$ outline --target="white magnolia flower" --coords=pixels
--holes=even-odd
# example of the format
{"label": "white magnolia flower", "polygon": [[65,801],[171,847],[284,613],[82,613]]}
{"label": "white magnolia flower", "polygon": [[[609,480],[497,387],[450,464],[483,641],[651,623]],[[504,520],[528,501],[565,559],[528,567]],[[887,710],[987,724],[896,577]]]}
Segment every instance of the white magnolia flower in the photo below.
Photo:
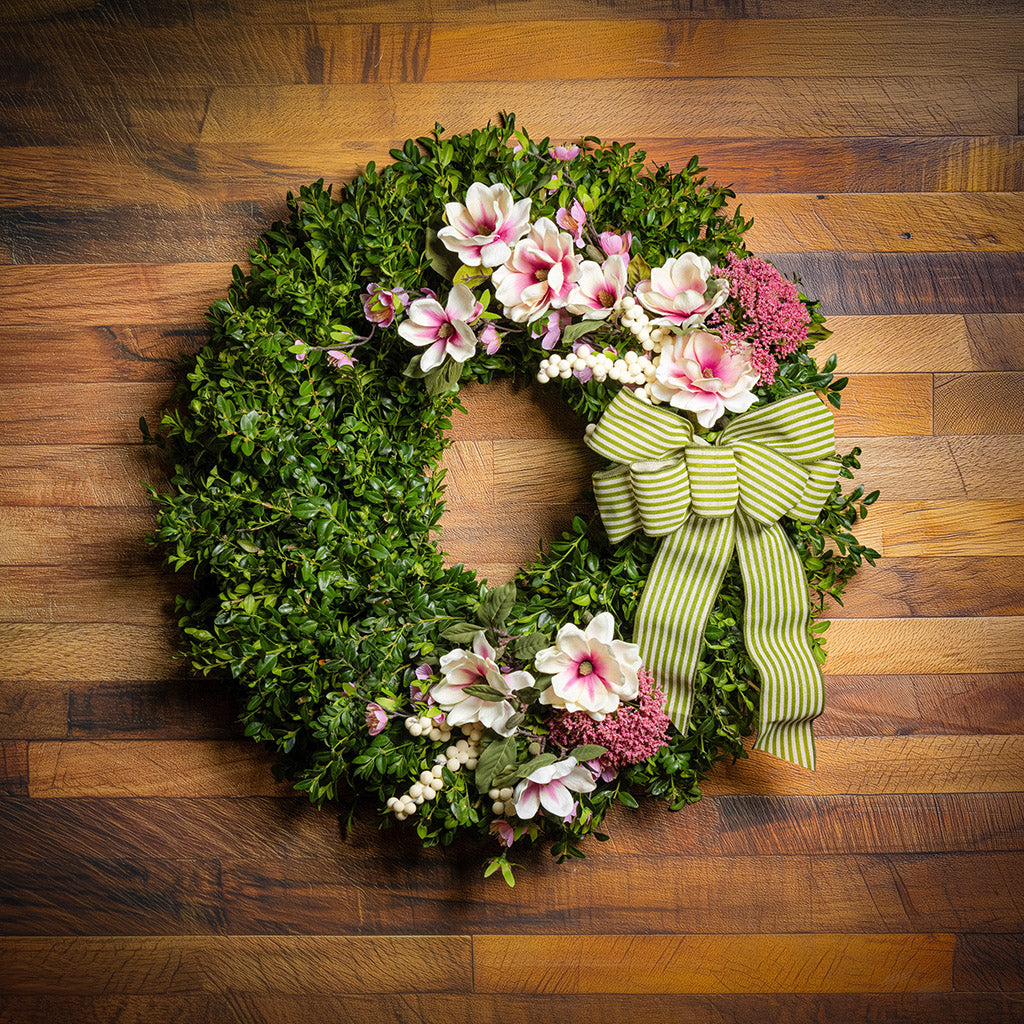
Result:
{"label": "white magnolia flower", "polygon": [[541,807],[563,820],[572,816],[575,804],[573,793],[584,793],[593,791],[596,786],[595,778],[586,767],[579,765],[575,758],[569,757],[561,761],[537,769],[517,784],[513,797],[516,816],[522,819],[533,818]]}

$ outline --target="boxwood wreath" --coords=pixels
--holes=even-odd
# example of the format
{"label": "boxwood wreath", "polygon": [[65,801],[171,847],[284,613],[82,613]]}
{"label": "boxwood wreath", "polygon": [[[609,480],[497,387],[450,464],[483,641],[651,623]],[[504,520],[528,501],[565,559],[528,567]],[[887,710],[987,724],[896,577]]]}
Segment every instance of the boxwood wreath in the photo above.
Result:
{"label": "boxwood wreath", "polygon": [[[319,181],[288,197],[289,221],[272,225],[209,315],[212,338],[190,364],[178,404],[164,416],[157,442],[169,442],[175,463],[171,493],[157,494],[159,542],[176,570],[189,570],[198,582],[179,602],[185,656],[198,672],[234,678],[242,694],[245,735],[275,748],[278,772],[315,803],[370,804],[384,827],[414,828],[424,846],[447,845],[462,833],[479,834],[490,847],[485,875],[499,871],[511,886],[514,851],[544,840],[557,858],[582,857],[581,840],[600,831],[609,808],[647,795],[678,809],[700,798],[699,784],[717,759],[746,757],[742,741],[759,722],[767,661],[751,654],[756,626],[747,586],[772,587],[779,568],[742,547],[765,532],[741,458],[757,422],[770,441],[813,430],[815,451],[782,447],[781,467],[768,466],[768,492],[793,491],[770,515],[799,571],[798,595],[768,596],[781,608],[797,675],[814,672],[793,707],[761,716],[762,746],[812,767],[811,719],[819,712],[825,605],[875,553],[852,533],[878,494],[841,490],[837,477],[852,478],[859,450],[835,457],[826,401],[838,409],[846,378],[835,379],[836,356],[819,367],[810,350],[829,334],[816,303],[742,245],[749,222],[726,208],[733,192],[707,182],[695,156],[681,172],[646,165],[644,152],[590,138],[571,148],[531,140],[511,116],[481,130],[445,137],[442,127],[391,152],[395,163],[367,171],[334,194]],[[509,377],[553,387],[587,424],[587,442],[614,464],[594,478],[601,514],[581,516],[509,583],[491,589],[464,565],[446,566],[436,536],[445,501],[440,460],[463,383]],[[642,602],[661,547],[667,553],[651,611]],[[803,461],[796,487],[782,478]],[[782,682],[771,703],[793,699]]]}

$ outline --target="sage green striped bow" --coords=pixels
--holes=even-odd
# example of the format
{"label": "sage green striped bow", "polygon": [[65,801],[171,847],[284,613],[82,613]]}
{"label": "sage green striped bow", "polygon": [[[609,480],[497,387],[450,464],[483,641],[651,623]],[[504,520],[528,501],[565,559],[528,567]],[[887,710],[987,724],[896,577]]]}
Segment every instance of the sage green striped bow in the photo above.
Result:
{"label": "sage green striped bow", "polygon": [[704,628],[735,546],[746,590],[745,642],[762,682],[758,748],[812,769],[815,763],[812,722],[823,710],[823,682],[806,634],[809,605],[806,578],[798,556],[778,520],[783,516],[814,522],[833,488],[841,465],[834,459],[834,427],[831,413],[813,392],[803,393],[735,417],[712,445],[694,433],[691,424],[670,409],[652,406],[622,388],[604,413],[586,444],[619,465],[593,474],[597,505],[610,538],[617,542],[637,529],[666,538],[659,549],[638,609],[634,635],[648,668],[667,695],[666,710],[680,731],[686,730]]}

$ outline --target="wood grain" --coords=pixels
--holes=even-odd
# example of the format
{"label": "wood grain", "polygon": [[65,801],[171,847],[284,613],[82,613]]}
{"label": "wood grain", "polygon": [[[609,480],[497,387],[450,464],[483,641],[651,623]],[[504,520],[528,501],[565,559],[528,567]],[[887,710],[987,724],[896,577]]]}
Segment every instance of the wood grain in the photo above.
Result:
{"label": "wood grain", "polygon": [[[881,529],[883,550],[891,556],[955,556],[959,554],[1014,558],[1024,554],[1024,514],[1019,501],[985,500],[951,500],[938,501],[880,502],[872,508],[866,528]],[[1007,574],[1004,579],[1012,584],[1015,579]]]}
{"label": "wood grain", "polygon": [[813,78],[772,77],[760,80],[756,99],[743,79],[691,78],[683,95],[674,82],[650,78],[632,79],[628,85],[615,79],[590,82],[586,117],[564,99],[572,91],[571,83],[556,80],[510,85],[485,83],[392,84],[383,96],[377,85],[296,85],[214,88],[201,130],[202,143],[268,141],[305,146],[335,138],[418,135],[429,129],[421,110],[455,133],[486,122],[496,109],[514,108],[522,125],[538,138],[573,139],[591,133],[598,123],[605,138],[684,134],[690,137],[827,136],[1001,134],[1016,134],[1016,75],[1009,74],[963,76],[860,78],[817,77]]}
{"label": "wood grain", "polygon": [[953,938],[947,935],[913,936],[731,936],[729,953],[713,939],[684,936],[634,936],[627,939],[605,936],[571,936],[539,940],[531,936],[474,936],[474,962],[476,986],[483,991],[514,992],[527,988],[539,992],[708,992],[726,988],[732,991],[929,991],[948,987],[947,973],[952,970]]}
{"label": "wood grain", "polygon": [[426,961],[417,970],[417,991],[432,992],[467,988],[470,983],[471,946],[468,939],[451,936],[442,950],[432,949],[429,940],[403,936],[392,937],[322,936],[314,939],[298,937],[238,936],[122,937],[6,938],[0,944],[0,957],[7,993],[62,993],[71,990],[81,993],[110,994],[272,993],[301,995],[311,990],[327,993],[347,992],[355,986],[365,992],[402,992],[404,980],[394,972],[394,964],[407,958]]}
{"label": "wood grain", "polygon": [[935,378],[935,434],[1024,433],[1024,373],[975,373],[971,374],[937,374]]}

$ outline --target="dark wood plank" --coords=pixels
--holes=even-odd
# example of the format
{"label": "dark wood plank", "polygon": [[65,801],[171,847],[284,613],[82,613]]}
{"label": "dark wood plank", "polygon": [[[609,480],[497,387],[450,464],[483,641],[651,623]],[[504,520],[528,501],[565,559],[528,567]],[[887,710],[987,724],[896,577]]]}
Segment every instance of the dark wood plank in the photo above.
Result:
{"label": "dark wood plank", "polygon": [[721,851],[730,855],[894,853],[958,852],[1020,849],[1024,838],[1024,796],[1019,793],[1003,794],[970,794],[794,797],[780,798],[756,795],[713,798],[718,811]]}
{"label": "dark wood plank", "polygon": [[332,996],[310,993],[299,997],[241,994],[222,996],[200,993],[176,996],[107,995],[86,997],[20,995],[0,998],[0,1023],[11,1024],[177,1024],[308,1024],[308,1020],[394,1021],[410,1024],[434,1019],[479,1024],[530,1024],[543,1019],[584,1020],[591,1024],[663,1024],[668,1020],[699,1024],[745,1024],[752,1020],[784,1021],[788,1024],[821,1024],[822,1020],[842,1024],[930,1024],[949,1019],[961,1024],[1019,1024],[1020,993],[780,994],[533,995],[516,993],[367,995],[355,992]]}
{"label": "dark wood plank", "polygon": [[826,314],[1017,313],[1024,309],[1024,276],[1020,272],[1021,258],[1018,254],[965,252],[926,254],[814,253],[777,253],[763,254],[787,273],[799,275],[804,292],[819,299]]}
{"label": "dark wood plank", "polygon": [[818,736],[984,734],[1024,734],[1024,710],[1018,697],[1024,682],[1024,673],[1004,673],[991,674],[903,675],[828,675],[825,680],[828,697],[826,713],[817,720],[815,727]]}
{"label": "dark wood plank", "polygon": [[[1019,932],[1024,910],[1014,898],[1016,873],[1024,863],[1020,853],[809,856],[697,857],[658,856],[655,869],[649,855],[617,856],[604,845],[589,849],[586,862],[571,872],[540,853],[515,856],[522,865],[514,891],[480,880],[471,857],[462,867],[435,852],[386,862],[386,884],[377,886],[371,864],[355,865],[345,873],[318,860],[223,861],[223,882],[230,932],[247,933],[337,934],[348,931],[382,931],[397,915],[414,931],[488,935],[514,923],[515,932],[543,937],[601,932],[626,936],[685,933],[725,937],[757,929],[777,934],[869,934],[881,932],[917,934],[941,931]],[[375,885],[375,901],[363,899],[366,885]],[[556,960],[555,978],[568,977]]]}
{"label": "dark wood plank", "polygon": [[38,856],[26,856],[23,850],[7,850],[0,882],[0,935],[84,935],[207,934],[223,931],[219,864],[213,860],[63,859],[42,850]]}
{"label": "dark wood plank", "polygon": [[957,990],[970,992],[983,991],[1021,992],[1024,988],[1024,935],[963,934],[958,936],[954,962],[954,986]]}
{"label": "dark wood plank", "polygon": [[0,796],[13,796],[28,795],[28,745],[23,740],[2,738],[0,742]]}
{"label": "dark wood plank", "polygon": [[[7,938],[0,946],[0,965],[4,970],[7,993],[151,994],[234,993],[271,993],[304,995],[310,991],[342,993],[356,989],[363,992],[401,992],[411,987],[420,992],[467,991],[471,984],[471,951],[469,939],[451,935],[439,950],[430,939],[402,936],[319,936],[315,938],[252,936],[115,937]],[[407,958],[418,963],[415,983],[393,968]]]}
{"label": "dark wood plank", "polygon": [[934,410],[936,434],[959,434],[1024,433],[1024,373],[935,374]]}
{"label": "dark wood plank", "polygon": [[1024,557],[886,557],[874,568],[866,568],[845,588],[842,605],[830,602],[827,615],[832,618],[861,617],[1024,615],[1024,594],[1019,582],[1024,575]]}

